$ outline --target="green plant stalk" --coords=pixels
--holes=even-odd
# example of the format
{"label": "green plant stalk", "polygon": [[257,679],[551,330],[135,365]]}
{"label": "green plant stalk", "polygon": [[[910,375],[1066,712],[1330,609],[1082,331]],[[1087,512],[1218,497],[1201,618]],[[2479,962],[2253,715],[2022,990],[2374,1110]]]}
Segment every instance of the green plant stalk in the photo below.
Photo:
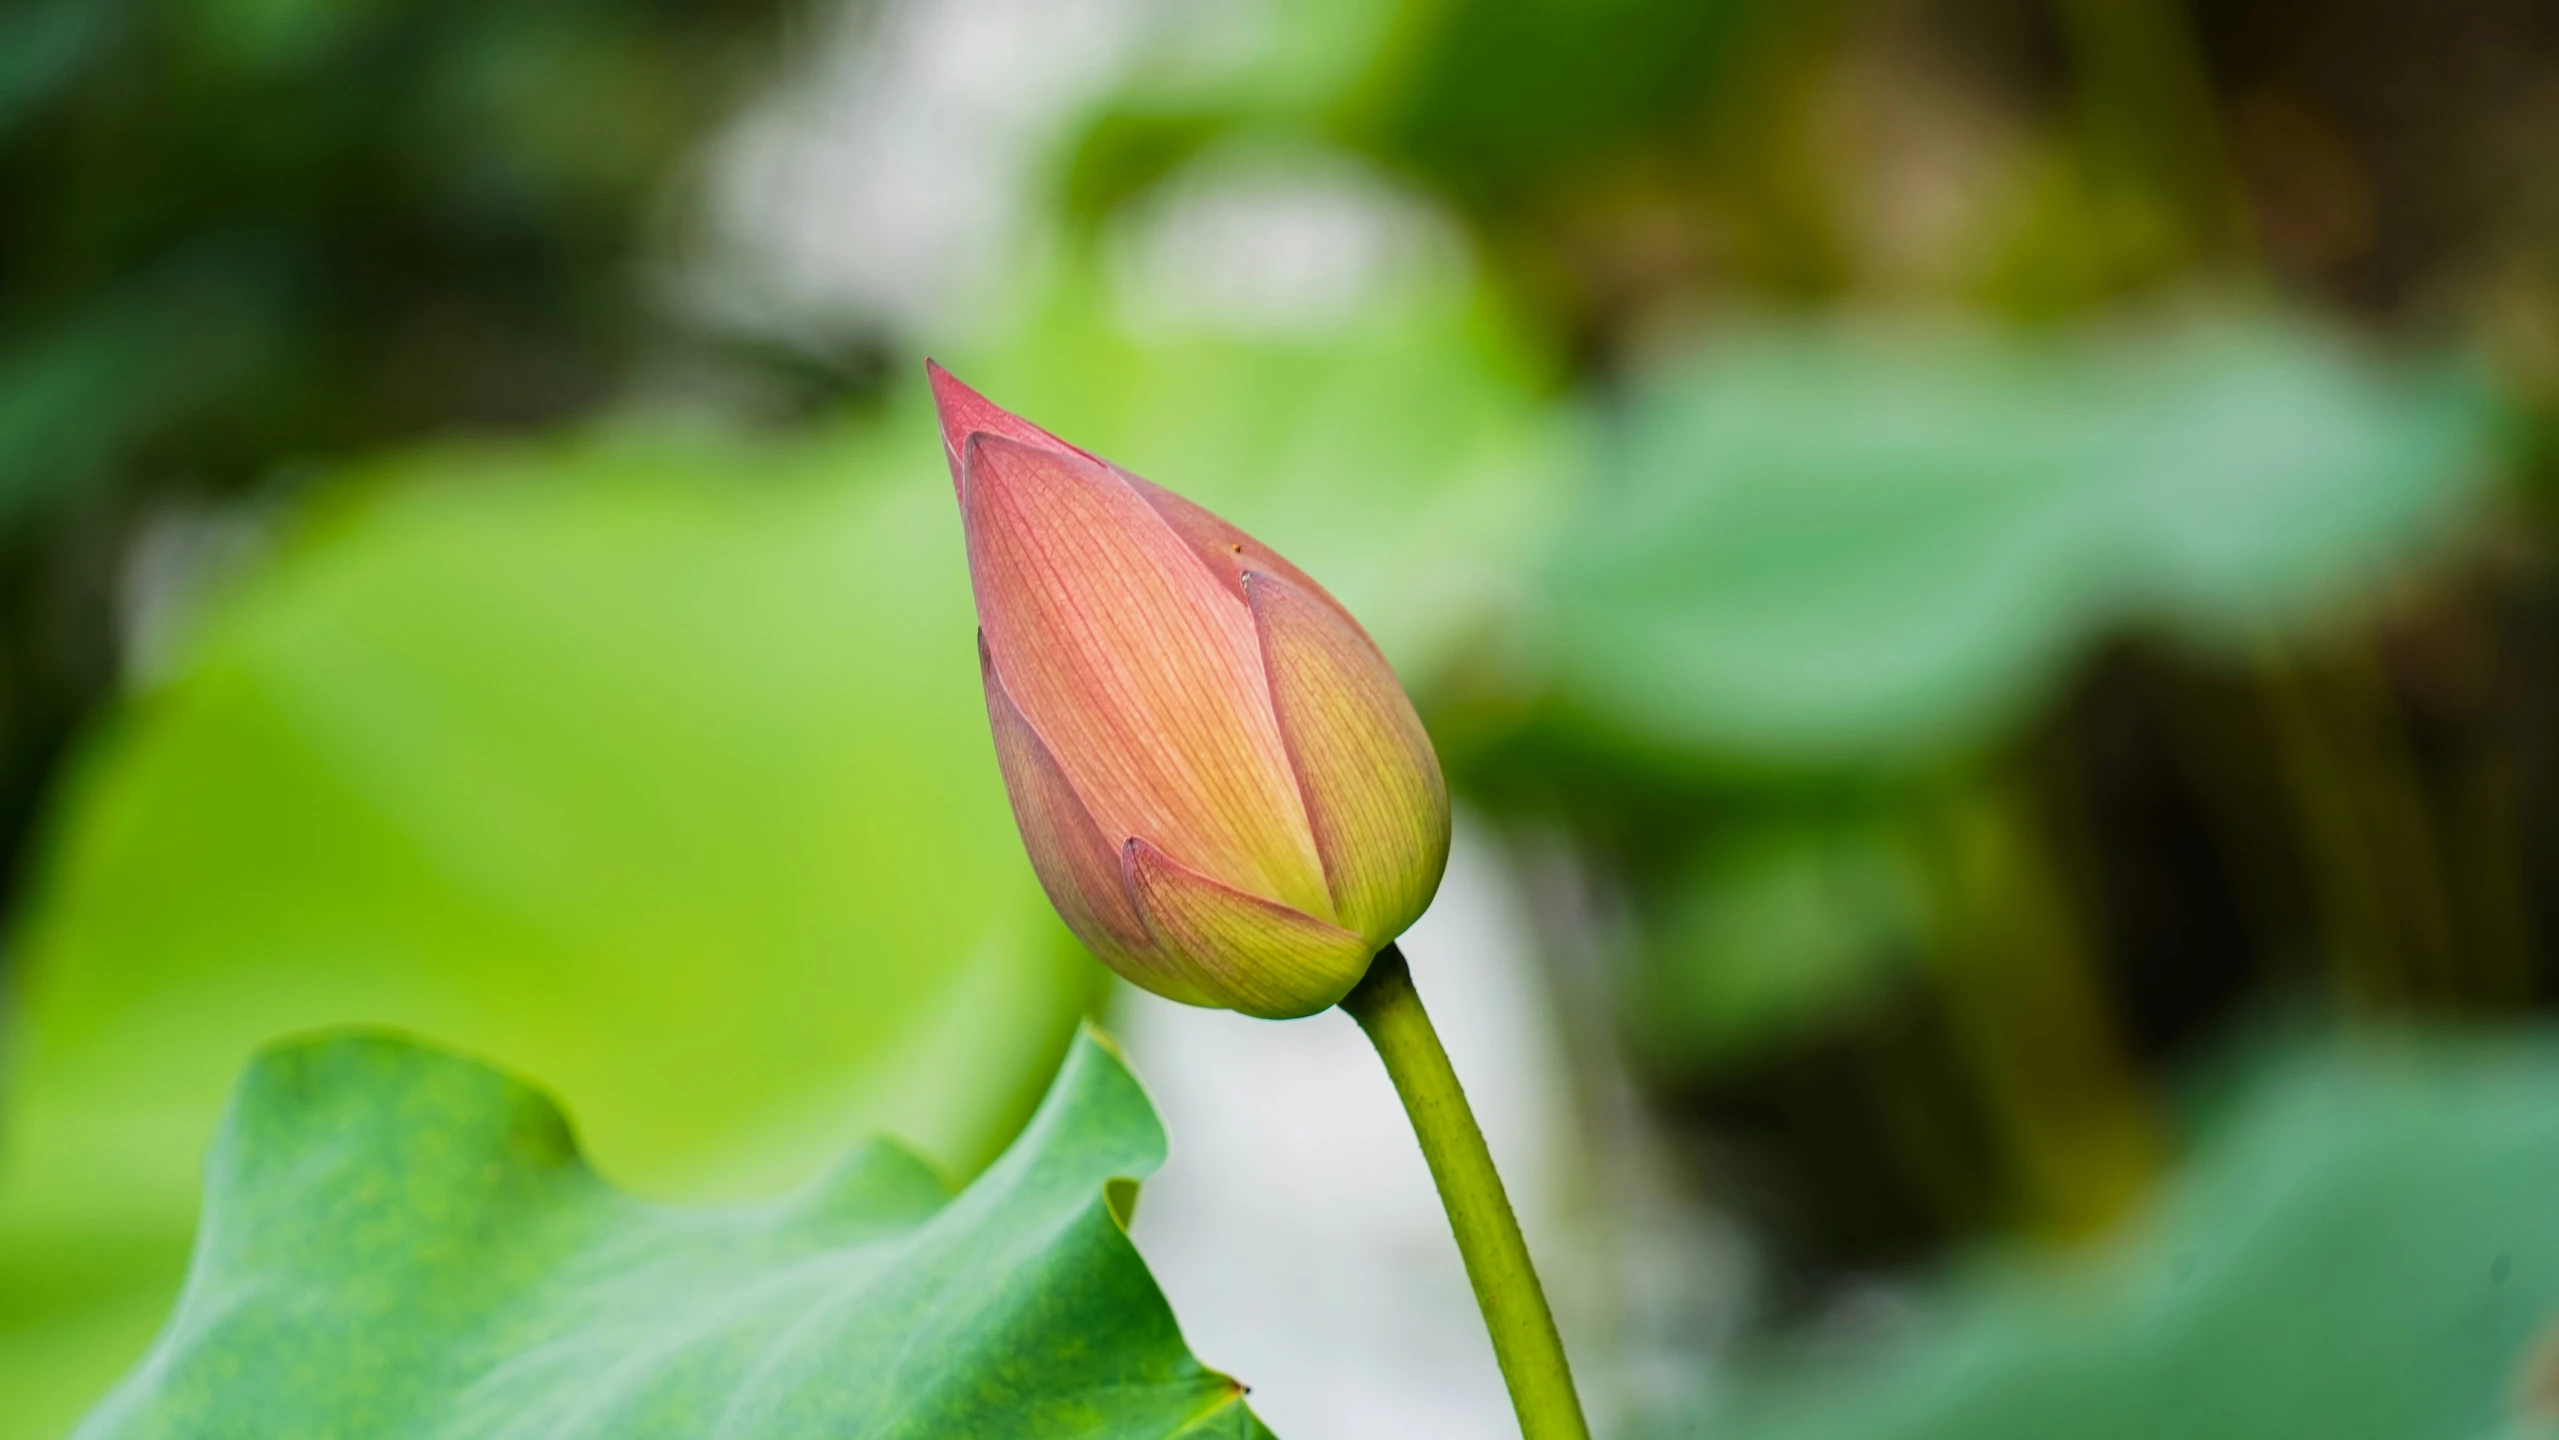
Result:
{"label": "green plant stalk", "polygon": [[1397,946],[1390,944],[1376,956],[1362,982],[1340,1003],[1373,1042],[1410,1118],[1447,1214],[1526,1440],[1586,1440],[1589,1434],[1562,1345],[1531,1259],[1485,1141]]}

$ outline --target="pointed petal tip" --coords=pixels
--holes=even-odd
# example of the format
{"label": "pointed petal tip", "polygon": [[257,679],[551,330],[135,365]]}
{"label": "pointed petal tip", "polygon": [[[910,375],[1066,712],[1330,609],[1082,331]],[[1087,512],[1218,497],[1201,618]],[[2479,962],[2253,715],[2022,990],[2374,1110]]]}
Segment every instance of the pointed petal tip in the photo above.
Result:
{"label": "pointed petal tip", "polygon": [[965,486],[965,477],[974,474],[1011,475],[1020,473],[1022,466],[1053,457],[1053,452],[1006,435],[981,429],[968,432],[960,439],[956,460],[956,472]]}
{"label": "pointed petal tip", "polygon": [[930,358],[925,364],[955,490],[961,483],[967,462],[969,442],[980,436],[1002,437],[1034,449],[1044,449],[1078,456],[1100,463],[1096,458],[991,401]]}
{"label": "pointed petal tip", "polygon": [[955,420],[964,420],[971,409],[990,410],[995,408],[973,389],[959,380],[935,360],[927,358],[923,365],[946,436],[964,435],[970,426],[953,424]]}
{"label": "pointed petal tip", "polygon": [[1187,977],[1219,1005],[1263,1018],[1288,1019],[1311,1015],[1338,1003],[1365,971],[1374,949],[1360,936],[1285,904],[1238,890],[1178,862],[1143,837],[1132,837],[1122,848],[1122,875],[1140,916],[1164,954],[1187,971]]}
{"label": "pointed petal tip", "polygon": [[1040,432],[1032,439],[988,428],[969,432],[962,441],[955,463],[955,479],[961,491],[964,515],[970,508],[968,476],[988,477],[1009,485],[1023,485],[1035,490],[1073,474],[1107,486],[1122,483],[1113,469],[1078,449],[1057,442]]}
{"label": "pointed petal tip", "polygon": [[973,433],[983,430],[990,414],[1001,415],[1000,411],[930,358],[925,361],[927,378],[934,400],[942,439],[955,488],[959,486],[964,467],[964,446]]}

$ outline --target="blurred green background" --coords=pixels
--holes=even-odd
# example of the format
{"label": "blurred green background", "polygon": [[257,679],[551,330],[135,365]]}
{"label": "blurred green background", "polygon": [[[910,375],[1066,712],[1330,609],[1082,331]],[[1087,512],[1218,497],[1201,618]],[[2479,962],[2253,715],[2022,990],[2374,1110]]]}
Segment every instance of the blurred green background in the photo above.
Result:
{"label": "blurred green background", "polygon": [[1417,695],[1464,802],[1505,844],[1580,1074],[1629,1079],[1684,1204],[1733,1217],[1754,1257],[1738,1323],[1692,1354],[1678,1317],[1629,1317],[1623,1347],[1668,1346],[1669,1376],[1606,1401],[1632,1434],[2493,1436],[2559,1423],[2559,1034],[2559,516],[2559,13],[2533,0],[1307,0],[1303,1],[19,0],[0,34],[0,1440],[50,1440],[141,1350],[183,1269],[201,1156],[229,1080],[262,1039],[337,1020],[395,1023],[504,1062],[561,1093],[608,1174],[659,1196],[769,1192],[879,1128],[964,1176],[1006,1141],[1104,987],[1031,883],[984,738],[958,532],[919,380],[927,349],[998,401],[1230,515],[1322,579],[1368,622]]}

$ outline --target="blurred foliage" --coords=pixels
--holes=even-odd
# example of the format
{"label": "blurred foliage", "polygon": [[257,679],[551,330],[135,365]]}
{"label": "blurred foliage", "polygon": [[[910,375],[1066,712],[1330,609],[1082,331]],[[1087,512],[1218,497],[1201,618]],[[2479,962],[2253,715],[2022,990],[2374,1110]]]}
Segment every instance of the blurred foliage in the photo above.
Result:
{"label": "blurred foliage", "polygon": [[[1587,320],[1618,308],[1684,257],[1641,253],[1662,226],[1643,224],[1692,197],[1662,192],[1661,180],[1684,171],[1721,171],[1710,116],[1755,102],[1757,64],[1825,23],[1832,5],[1809,5],[1773,24],[1788,8],[1747,0],[1668,4],[1653,0],[1605,0],[1596,6],[1545,0],[1404,0],[1384,5],[1315,4],[1270,8],[1247,43],[1181,33],[1089,123],[1062,183],[1067,214],[1090,219],[1129,201],[1223,138],[1256,134],[1316,138],[1418,178],[1468,217],[1487,251],[1540,307],[1563,310],[1571,338],[1586,339]],[[1209,31],[1220,19],[1204,13],[1193,25]]]}
{"label": "blurred foliage", "polygon": [[184,1300],[152,1354],[76,1434],[96,1440],[224,1434],[512,1434],[753,1437],[991,1435],[1133,1440],[1178,1436],[1268,1440],[1234,1381],[1198,1365],[1123,1228],[1140,1179],[1162,1163],[1165,1139],[1138,1084],[1098,1034],[1076,1043],[1041,1110],[1008,1154],[957,1197],[915,1154],[875,1141],[782,1202],[713,1212],[648,1206],[602,1182],[581,1160],[566,1119],[544,1095],[477,1065],[385,1036],[355,1035],[298,1042],[262,1053],[244,1078],[211,1168],[207,1226]]}
{"label": "blurred foliage", "polygon": [[2062,1264],[2020,1254],[1952,1276],[1862,1337],[1841,1337],[1832,1355],[1771,1365],[1690,1425],[1667,1425],[1660,1433],[1799,1440],[1821,1437],[2085,1437],[2089,1440],[2315,1435],[2343,1440],[2544,1435],[2559,1419],[2552,1406],[2553,1317],[2559,1314],[2559,1232],[2551,1227],[2549,1198],[2559,1186],[2559,1054],[2548,1039],[2408,1042],[2369,1036],[2353,1044],[2271,1060],[2218,1108],[2185,1172],[2130,1235]]}
{"label": "blurred foliage", "polygon": [[1561,689],[1574,712],[1641,742],[1696,756],[1784,765],[1903,763],[1959,751],[2026,710],[2093,641],[2149,624],[2240,655],[2332,618],[2438,545],[2496,470],[2510,425],[2502,402],[2475,367],[2455,361],[2384,367],[2298,319],[2225,317],[2151,335],[2055,337],[1818,329],[1726,334],[1692,359],[1655,373],[1627,409],[1616,446],[1562,531],[1553,583]]}
{"label": "blurred foliage", "polygon": [[1666,911],[1645,929],[1644,943],[1654,951],[1627,986],[1625,1023],[1632,1046],[1657,1075],[1739,1064],[1755,1050],[1791,1044],[1913,981],[1929,940],[1927,879],[1913,853],[1920,839],[1892,812],[1825,814],[1806,808],[1710,840],[1688,863],[1693,869],[1668,882]]}
{"label": "blurred foliage", "polygon": [[253,1047],[296,1028],[355,1021],[407,1026],[539,1075],[573,1101],[604,1169],[657,1192],[769,1190],[875,1127],[966,1174],[1008,1137],[1092,994],[1095,973],[1044,911],[989,762],[955,522],[937,474],[906,463],[936,443],[916,406],[874,437],[766,446],[670,433],[431,451],[348,477],[261,569],[213,608],[172,681],[139,701],[88,765],[22,943],[0,1190],[0,1378],[13,1434],[43,1434],[40,1395],[93,1393],[149,1331],[148,1309],[74,1357],[64,1336],[131,1292],[168,1295],[193,1212],[196,1168],[230,1079]]}
{"label": "blurred foliage", "polygon": [[[1307,566],[1364,616],[1414,686],[1468,802],[1570,857],[1537,906],[1583,1036],[1622,1048],[1703,1198],[1736,1205],[1773,1260],[1762,1320],[1810,1316],[1848,1281],[1990,1228],[2087,1235],[2136,1199],[2178,1151],[2155,1099],[2251,1011],[2482,1017],[2543,1008],[2559,970],[2559,593],[2546,504],[2559,401],[2559,127],[2548,124],[2559,24],[2532,0],[1955,3],[1634,0],[1174,6],[1116,86],[1049,130],[1057,153],[990,330],[914,337],[1000,401],[1220,509]],[[0,1385],[40,1435],[137,1349],[174,1275],[216,1094],[247,1050],[280,1028],[361,1018],[413,1025],[537,1075],[591,1121],[604,1168],[666,1190],[769,1184],[877,1122],[963,1168],[1002,1140],[1090,978],[1037,913],[984,759],[946,494],[911,383],[879,383],[863,344],[806,352],[839,413],[738,406],[804,432],[760,443],[644,427],[528,446],[403,446],[451,426],[529,427],[660,397],[631,383],[682,328],[640,288],[697,141],[749,85],[776,7],[744,0],[585,0],[553,6],[31,0],[0,17],[0,835],[16,835],[66,733],[118,677],[158,674],[82,765],[8,953],[21,970],[0,1203]],[[2217,1148],[2150,1242],[2231,1256],[2209,1294],[2128,1260],[1947,1305],[1947,1338],[1801,1423],[2074,1429],[2094,1395],[2139,1431],[2298,1403],[2338,1430],[2419,1413],[2486,1433],[2529,1317],[2528,1240],[2463,1354],[2348,1326],[2396,1291],[2452,1315],[2476,1255],[2424,1277],[2415,1214],[2512,1227],[2530,1060],[2335,1082],[2396,1119],[2367,1133],[2310,1100],[2265,1102],[2249,1162]],[[137,623],[156,539],[204,514],[288,537],[171,647]],[[2359,1345],[2361,1390],[2303,1397],[2250,1347],[2294,1331]],[[2250,1216],[2340,1237],[2338,1286],[2220,1238]],[[914,155],[956,166],[986,114],[958,86]],[[813,303],[794,335],[871,333]]]}
{"label": "blurred foliage", "polygon": [[669,168],[741,92],[777,7],[765,0],[586,0],[550,5],[292,0],[31,0],[0,16],[0,876],[15,880],[24,828],[67,730],[114,679],[113,569],[121,543],[168,491],[227,493],[269,481],[301,459],[455,423],[529,423],[571,415],[610,394],[647,329],[636,303],[643,225]]}

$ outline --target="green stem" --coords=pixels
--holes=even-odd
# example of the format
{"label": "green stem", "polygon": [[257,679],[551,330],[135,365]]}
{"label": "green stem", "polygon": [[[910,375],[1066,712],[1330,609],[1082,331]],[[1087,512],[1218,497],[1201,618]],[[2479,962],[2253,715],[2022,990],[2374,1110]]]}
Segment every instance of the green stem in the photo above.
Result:
{"label": "green stem", "polygon": [[1392,943],[1377,955],[1363,981],[1341,1003],[1373,1042],[1407,1111],[1447,1214],[1521,1425],[1523,1440],[1587,1440],[1588,1434],[1563,1348],[1523,1238],[1480,1130],[1398,950]]}

